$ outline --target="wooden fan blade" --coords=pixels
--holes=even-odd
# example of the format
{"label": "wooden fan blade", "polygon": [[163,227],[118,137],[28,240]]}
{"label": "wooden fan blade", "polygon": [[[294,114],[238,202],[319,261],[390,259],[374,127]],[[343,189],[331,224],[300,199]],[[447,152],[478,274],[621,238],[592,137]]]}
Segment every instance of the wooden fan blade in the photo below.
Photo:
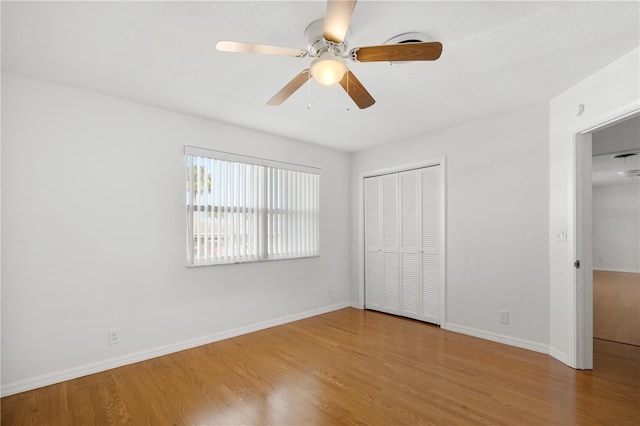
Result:
{"label": "wooden fan blade", "polygon": [[360,109],[364,109],[371,106],[376,102],[373,98],[351,71],[347,71],[340,82],[340,84]]}
{"label": "wooden fan blade", "polygon": [[267,104],[271,106],[276,106],[280,105],[287,99],[305,83],[309,80],[309,69],[305,69],[300,73],[296,76],[268,101]]}
{"label": "wooden fan blade", "polygon": [[226,52],[248,53],[252,53],[283,56],[302,57],[307,56],[308,52],[304,50],[298,49],[267,45],[229,41],[219,41],[216,45],[216,50]]}
{"label": "wooden fan blade", "polygon": [[442,44],[439,42],[424,42],[420,43],[410,43],[362,47],[353,49],[351,53],[358,62],[375,62],[380,61],[384,62],[413,61],[425,61],[436,60],[440,57],[442,50]]}
{"label": "wooden fan blade", "polygon": [[343,42],[349,27],[350,20],[357,2],[356,0],[328,0],[323,31],[323,35],[326,40],[336,43],[341,43]]}

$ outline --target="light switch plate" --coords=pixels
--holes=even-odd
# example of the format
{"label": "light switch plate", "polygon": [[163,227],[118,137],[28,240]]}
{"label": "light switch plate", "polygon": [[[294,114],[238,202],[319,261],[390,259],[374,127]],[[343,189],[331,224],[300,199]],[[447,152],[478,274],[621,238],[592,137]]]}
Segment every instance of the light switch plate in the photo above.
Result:
{"label": "light switch plate", "polygon": [[554,241],[557,242],[566,242],[567,240],[567,233],[566,229],[559,229],[561,230],[557,230],[554,235]]}

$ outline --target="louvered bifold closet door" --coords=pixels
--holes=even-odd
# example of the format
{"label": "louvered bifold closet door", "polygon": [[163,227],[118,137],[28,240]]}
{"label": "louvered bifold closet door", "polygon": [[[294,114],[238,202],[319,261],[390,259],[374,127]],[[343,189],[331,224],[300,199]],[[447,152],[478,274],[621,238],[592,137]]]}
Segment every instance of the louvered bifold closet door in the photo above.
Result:
{"label": "louvered bifold closet door", "polygon": [[400,273],[401,315],[437,324],[440,323],[439,312],[440,300],[439,247],[440,235],[439,176],[440,166],[433,166],[400,173],[400,250],[401,264]]}
{"label": "louvered bifold closet door", "polygon": [[441,286],[441,273],[440,269],[441,259],[441,249],[440,245],[441,237],[441,219],[440,215],[441,207],[440,180],[441,166],[435,166],[419,170],[419,174],[421,190],[421,216],[420,220],[421,234],[421,270],[422,304],[421,319],[436,324],[440,324]]}
{"label": "louvered bifold closet door", "polygon": [[400,270],[401,284],[401,300],[400,315],[420,319],[421,306],[420,287],[421,281],[419,247],[419,222],[420,212],[419,183],[417,171],[400,172],[400,218],[401,222],[400,233],[400,248],[401,266]]}
{"label": "louvered bifold closet door", "polygon": [[399,314],[400,298],[399,273],[398,263],[399,259],[398,252],[398,175],[395,174],[381,176],[382,184],[382,225],[383,243],[382,247],[383,257],[384,290],[383,307],[385,312]]}
{"label": "louvered bifold closet door", "polygon": [[365,200],[365,304],[368,309],[381,309],[383,302],[383,272],[382,239],[381,226],[382,228],[382,213],[381,209],[382,195],[382,181],[378,178],[368,178],[364,180]]}
{"label": "louvered bifold closet door", "polygon": [[366,207],[365,220],[366,236],[365,269],[365,278],[366,308],[373,309],[395,314],[399,314],[400,296],[399,278],[398,233],[398,174],[379,176],[365,179],[365,201]]}

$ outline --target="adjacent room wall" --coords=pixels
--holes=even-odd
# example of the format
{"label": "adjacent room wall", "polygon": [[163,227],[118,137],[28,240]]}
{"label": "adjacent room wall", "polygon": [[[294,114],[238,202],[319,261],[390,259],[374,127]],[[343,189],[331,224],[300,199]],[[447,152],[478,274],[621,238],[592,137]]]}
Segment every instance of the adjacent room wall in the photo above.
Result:
{"label": "adjacent room wall", "polygon": [[[593,184],[593,268],[597,270],[640,273],[640,178],[624,178],[625,181],[615,184],[597,185]],[[635,117],[593,133],[592,138],[592,156],[640,150],[640,117]],[[619,160],[620,166],[625,169],[630,169],[626,160]]]}
{"label": "adjacent room wall", "polygon": [[[544,352],[548,350],[549,287],[548,280],[548,108],[546,104],[536,104],[405,141],[397,141],[351,155],[351,244],[351,300],[357,305],[363,306],[361,263],[357,262],[362,244],[360,201],[361,173],[446,157],[446,262],[447,307],[445,328]],[[498,310],[509,311],[509,325],[498,324]]]}
{"label": "adjacent room wall", "polygon": [[[348,245],[349,163],[348,154],[298,142],[10,74],[2,74],[2,391],[4,395],[105,369],[348,305]],[[321,257],[201,268],[185,268],[185,168],[183,148],[185,144],[313,166],[322,168],[320,211]],[[107,329],[121,328],[121,344],[107,346]]]}
{"label": "adjacent room wall", "polygon": [[597,186],[593,186],[593,247],[594,269],[607,271],[640,273],[640,182],[636,179],[633,183]]}
{"label": "adjacent room wall", "polygon": [[[640,109],[639,65],[640,61],[639,49],[635,49],[550,101],[549,142],[549,213],[550,293],[550,353],[567,364],[576,367],[577,355],[576,349],[577,339],[575,273],[573,265],[575,244],[574,225],[574,201],[573,197],[574,177],[574,135],[625,114]],[[553,236],[560,230],[567,230],[567,243],[555,242]],[[583,114],[579,114],[579,104],[584,106]]]}

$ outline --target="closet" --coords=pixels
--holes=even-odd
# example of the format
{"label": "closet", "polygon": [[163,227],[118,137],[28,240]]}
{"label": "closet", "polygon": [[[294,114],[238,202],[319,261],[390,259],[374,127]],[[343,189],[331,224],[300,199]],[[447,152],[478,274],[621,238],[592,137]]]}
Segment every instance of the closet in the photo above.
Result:
{"label": "closet", "polygon": [[364,178],[365,256],[365,308],[440,324],[441,260],[442,219],[441,214],[441,165],[427,167]]}

